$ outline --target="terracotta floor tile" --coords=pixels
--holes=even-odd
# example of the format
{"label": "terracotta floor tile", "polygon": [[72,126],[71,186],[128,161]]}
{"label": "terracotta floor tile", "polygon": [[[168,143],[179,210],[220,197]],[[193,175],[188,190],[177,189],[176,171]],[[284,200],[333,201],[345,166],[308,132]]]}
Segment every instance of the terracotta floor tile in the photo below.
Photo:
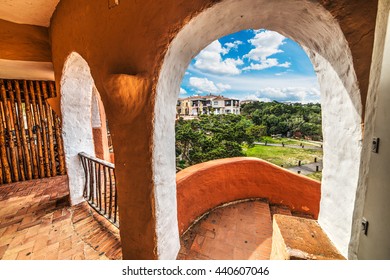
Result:
{"label": "terracotta floor tile", "polygon": [[[202,219],[189,231],[182,238],[182,248],[177,259],[199,259],[199,255],[204,259],[269,259],[271,248],[272,227],[271,214],[268,203],[261,201],[251,201],[231,205],[211,211],[206,218]],[[197,236],[191,241],[190,235]],[[203,239],[198,238],[200,235],[206,237]],[[184,243],[183,240],[189,240]]]}
{"label": "terracotta floor tile", "polygon": [[[41,260],[48,259],[110,259],[105,252],[98,251],[100,246],[110,252],[115,259],[122,259],[121,248],[118,229],[110,227],[112,233],[93,217],[89,206],[85,203],[71,208],[67,203],[69,197],[66,176],[34,180],[10,184],[1,186],[0,191],[0,259],[37,259]],[[75,223],[73,215],[76,211],[78,219]]]}

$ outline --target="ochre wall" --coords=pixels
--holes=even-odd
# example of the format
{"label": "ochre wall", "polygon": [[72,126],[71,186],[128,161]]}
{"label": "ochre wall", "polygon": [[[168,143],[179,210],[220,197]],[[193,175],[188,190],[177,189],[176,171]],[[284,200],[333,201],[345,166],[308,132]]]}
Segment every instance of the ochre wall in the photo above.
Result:
{"label": "ochre wall", "polygon": [[[157,237],[155,233],[155,210],[153,174],[153,161],[152,157],[155,89],[163,59],[171,41],[184,25],[204,9],[220,1],[216,0],[164,0],[120,1],[120,5],[109,10],[107,1],[71,0],[61,0],[52,18],[50,28],[54,69],[58,89],[62,73],[62,69],[68,55],[73,51],[79,53],[88,63],[97,88],[101,95],[109,122],[114,145],[120,210],[121,235],[124,259],[157,258]],[[376,12],[376,0],[370,1],[359,0],[355,1],[342,0],[338,1],[321,0],[320,2],[337,18],[350,46],[364,102],[367,90],[368,72],[367,68],[370,64]],[[51,101],[51,105],[59,113],[60,93],[56,99]]]}
{"label": "ochre wall", "polygon": [[203,163],[192,166],[182,171],[177,174],[177,196],[178,210],[179,232],[181,234],[199,217],[219,205],[230,202],[242,199],[255,198],[266,198],[270,203],[277,204],[281,204],[289,207],[293,211],[310,214],[315,218],[318,218],[321,190],[321,183],[305,176],[299,175],[270,163],[259,159],[241,157],[243,158],[232,158],[216,160]]}
{"label": "ochre wall", "polygon": [[[73,50],[79,53],[91,66],[93,76],[100,92],[102,91],[102,84],[107,74],[131,74],[146,73],[150,79],[156,79],[162,60],[171,40],[180,29],[184,25],[193,17],[209,6],[221,1],[215,0],[196,0],[192,1],[178,0],[169,0],[121,1],[119,6],[109,9],[106,1],[96,1],[92,4],[87,0],[62,0],[58,6],[52,18],[51,25],[53,60],[55,65],[56,81],[61,76],[62,66],[68,54]],[[356,74],[358,78],[362,95],[362,100],[365,101],[368,84],[369,72],[373,42],[377,4],[377,0],[370,1],[358,0],[353,1],[345,0],[334,1],[326,0],[318,1],[338,20],[348,42],[354,59]]]}
{"label": "ochre wall", "polygon": [[46,27],[35,26],[31,25],[19,24],[14,23],[0,19],[0,59],[29,61],[46,62],[52,62],[51,49],[48,31]]}

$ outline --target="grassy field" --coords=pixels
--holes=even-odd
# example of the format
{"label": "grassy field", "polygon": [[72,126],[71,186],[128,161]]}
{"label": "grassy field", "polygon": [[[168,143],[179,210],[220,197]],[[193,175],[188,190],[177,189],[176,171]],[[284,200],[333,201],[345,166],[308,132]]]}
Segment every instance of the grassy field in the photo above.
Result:
{"label": "grassy field", "polygon": [[306,175],[306,176],[316,180],[319,181],[323,180],[322,179],[322,172],[320,171],[321,172],[316,172]]}
{"label": "grassy field", "polygon": [[256,145],[251,148],[244,147],[243,149],[248,157],[257,157],[275,164],[281,166],[288,167],[297,166],[300,159],[302,164],[313,163],[316,156],[318,160],[322,159],[322,150],[312,149],[303,149],[282,147],[268,146],[260,145]]}
{"label": "grassy field", "polygon": [[300,140],[288,138],[273,138],[269,136],[264,136],[262,137],[261,137],[260,141],[263,142],[267,141],[269,143],[281,144],[283,143],[287,145],[300,145],[301,143],[305,145],[306,146],[315,146],[317,147],[321,145],[319,144],[308,142],[304,140]]}

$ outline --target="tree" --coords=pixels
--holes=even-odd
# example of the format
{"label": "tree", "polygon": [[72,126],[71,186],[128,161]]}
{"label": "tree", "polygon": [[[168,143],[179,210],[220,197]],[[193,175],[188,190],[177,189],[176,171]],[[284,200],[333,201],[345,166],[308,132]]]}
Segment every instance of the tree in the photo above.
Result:
{"label": "tree", "polygon": [[[256,129],[250,129],[254,126],[251,120],[239,115],[231,115],[202,115],[196,120],[187,120],[179,119],[176,125],[176,151],[177,161],[188,166],[198,163],[220,158],[243,156],[242,143],[253,144]],[[265,127],[259,127],[258,134],[263,132]]]}
{"label": "tree", "polygon": [[248,136],[254,139],[254,141],[256,141],[260,140],[260,138],[266,135],[267,130],[266,126],[262,125],[254,125],[250,127],[248,127],[246,132]]}

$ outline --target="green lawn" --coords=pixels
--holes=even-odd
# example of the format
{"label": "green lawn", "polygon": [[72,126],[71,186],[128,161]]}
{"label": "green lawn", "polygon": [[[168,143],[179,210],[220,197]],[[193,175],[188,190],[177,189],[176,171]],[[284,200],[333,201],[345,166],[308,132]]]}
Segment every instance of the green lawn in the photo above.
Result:
{"label": "green lawn", "polygon": [[321,172],[316,172],[306,175],[306,176],[316,180],[319,181],[323,180],[322,179],[322,172],[320,171]]}
{"label": "green lawn", "polygon": [[322,159],[322,150],[314,149],[303,149],[295,148],[279,147],[259,145],[255,145],[255,146],[251,148],[243,147],[243,151],[245,152],[248,157],[257,157],[275,164],[280,166],[282,165],[285,167],[297,166],[300,159],[301,161],[301,165],[313,162],[316,156],[318,160]]}
{"label": "green lawn", "polygon": [[305,140],[300,140],[289,138],[273,138],[270,136],[264,136],[262,137],[261,137],[260,141],[263,142],[267,141],[269,143],[281,144],[283,143],[289,145],[300,145],[301,143],[306,146],[320,146],[320,144],[319,144],[308,142]]}

